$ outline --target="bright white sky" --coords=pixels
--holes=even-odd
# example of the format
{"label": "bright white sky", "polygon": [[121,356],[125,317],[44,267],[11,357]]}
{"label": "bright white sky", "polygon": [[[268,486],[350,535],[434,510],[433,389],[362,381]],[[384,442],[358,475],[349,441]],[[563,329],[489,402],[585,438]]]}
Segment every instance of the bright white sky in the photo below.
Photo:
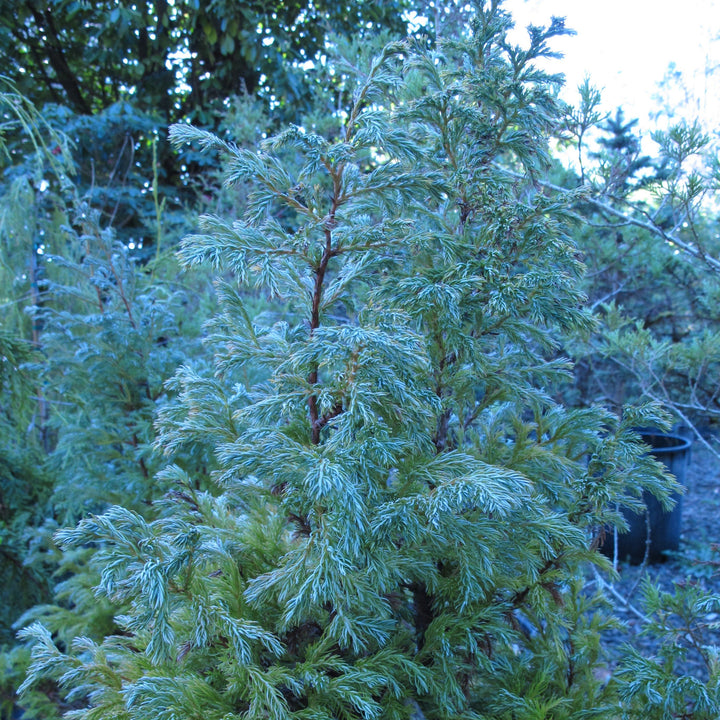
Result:
{"label": "bright white sky", "polygon": [[557,39],[555,47],[566,55],[551,68],[566,75],[567,87],[563,97],[573,103],[578,95],[573,91],[587,74],[595,85],[603,90],[603,109],[612,113],[617,106],[624,107],[626,119],[639,118],[641,127],[648,128],[648,115],[658,107],[653,97],[671,62],[675,63],[693,90],[697,109],[686,114],[701,114],[706,129],[716,129],[720,124],[720,70],[706,81],[705,67],[720,66],[720,0],[506,0],[504,6],[513,16],[518,30],[531,23],[547,25],[551,16],[565,16],[566,26],[578,32],[574,37]]}

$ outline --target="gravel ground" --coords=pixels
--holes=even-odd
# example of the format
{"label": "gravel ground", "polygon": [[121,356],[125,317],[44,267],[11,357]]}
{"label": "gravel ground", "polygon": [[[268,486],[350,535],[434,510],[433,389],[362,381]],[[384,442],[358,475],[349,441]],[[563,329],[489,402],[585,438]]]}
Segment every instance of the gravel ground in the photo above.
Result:
{"label": "gravel ground", "polygon": [[[646,578],[664,590],[672,591],[675,584],[692,583],[707,591],[720,593],[720,548],[713,547],[716,543],[720,546],[720,460],[699,443],[695,441],[686,475],[686,491],[683,497],[681,550],[664,564],[633,566],[621,562],[618,568],[619,578],[603,591],[616,608],[618,617],[625,623],[622,630],[608,634],[604,642],[609,658],[609,673],[623,657],[623,645],[628,642],[646,654],[654,655],[658,640],[640,632],[648,625],[643,618],[642,585]],[[711,626],[720,622],[720,615],[711,612],[703,617],[702,644],[720,646],[720,629]],[[690,652],[683,664],[682,670],[700,679],[706,678],[706,667],[698,653]]]}

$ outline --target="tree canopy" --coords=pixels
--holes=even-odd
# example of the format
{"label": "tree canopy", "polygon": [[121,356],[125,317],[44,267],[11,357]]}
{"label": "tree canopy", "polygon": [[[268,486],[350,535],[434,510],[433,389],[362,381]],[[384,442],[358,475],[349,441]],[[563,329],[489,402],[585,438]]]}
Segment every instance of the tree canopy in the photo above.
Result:
{"label": "tree canopy", "polygon": [[208,3],[197,0],[104,0],[96,3],[85,0],[2,0],[0,7],[0,52],[3,58],[3,71],[21,92],[38,105],[52,101],[82,115],[95,114],[122,100],[130,100],[138,110],[157,114],[165,124],[185,118],[204,125],[212,123],[212,109],[231,95],[246,93],[272,94],[290,119],[308,107],[309,89],[302,64],[323,54],[329,34],[350,35],[376,34],[380,30],[403,31],[402,2],[339,2],[291,0],[276,3],[220,1]]}

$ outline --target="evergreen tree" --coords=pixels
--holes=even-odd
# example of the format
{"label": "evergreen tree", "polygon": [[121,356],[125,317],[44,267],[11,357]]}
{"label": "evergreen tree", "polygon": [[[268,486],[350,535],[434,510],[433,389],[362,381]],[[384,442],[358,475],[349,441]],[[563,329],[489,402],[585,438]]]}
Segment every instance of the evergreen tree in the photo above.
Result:
{"label": "evergreen tree", "polygon": [[137,255],[150,257],[157,237],[152,231],[153,197],[148,190],[154,180],[162,187],[166,208],[166,237],[179,237],[189,229],[182,224],[184,205],[194,202],[197,189],[188,182],[187,168],[204,169],[197,155],[176,156],[166,141],[169,123],[188,120],[216,130],[230,98],[252,92],[265,98],[285,122],[295,121],[307,111],[318,76],[312,69],[313,60],[319,64],[334,36],[364,38],[367,42],[383,30],[405,32],[404,0],[335,3],[326,0],[230,1],[167,0],[78,2],[74,0],[0,0],[0,59],[4,75],[58,128],[64,130],[74,143],[73,161],[77,168],[76,184],[102,214],[102,224],[113,224],[117,235],[127,242],[135,240]]}
{"label": "evergreen tree", "polygon": [[623,109],[618,108],[614,117],[607,118],[599,127],[605,134],[597,139],[600,150],[589,155],[600,163],[599,173],[603,181],[602,193],[623,198],[633,190],[637,189],[648,183],[651,178],[646,172],[645,177],[639,176],[642,171],[652,167],[651,157],[641,154],[641,139],[633,132],[639,120],[625,121]]}
{"label": "evergreen tree", "polygon": [[[635,122],[624,123],[620,112],[602,127],[612,135],[598,138],[600,150],[589,155],[600,162],[583,175],[593,189],[575,207],[584,220],[575,230],[575,238],[587,266],[585,286],[592,308],[597,311],[600,324],[590,343],[584,341],[573,346],[577,353],[576,382],[580,405],[602,399],[618,408],[627,402],[656,401],[671,409],[677,421],[695,430],[695,438],[718,455],[701,430],[718,418],[718,381],[720,338],[717,333],[718,247],[712,209],[717,202],[716,163],[709,137],[702,133],[698,124],[682,124],[652,135],[659,148],[654,160],[639,156],[640,141],[633,131]],[[581,109],[572,113],[570,128],[582,157],[582,137],[599,118],[596,108],[600,97],[586,86],[581,88]],[[575,187],[576,176],[566,182]],[[554,193],[559,187],[546,185]],[[642,171],[653,166],[652,174]]]}
{"label": "evergreen tree", "polygon": [[[50,587],[46,562],[31,566],[26,562],[29,545],[28,528],[40,524],[49,511],[49,498],[52,492],[52,477],[44,465],[49,439],[47,429],[47,405],[37,367],[41,359],[41,326],[26,312],[34,304],[38,304],[46,280],[42,260],[45,235],[58,220],[48,210],[47,198],[42,197],[47,185],[46,174],[61,182],[67,176],[68,166],[49,149],[66,145],[64,136],[52,130],[35,108],[8,83],[0,77],[0,107],[3,117],[0,139],[0,169],[8,180],[0,193],[0,345],[0,647],[13,639],[12,623],[30,606],[48,598]],[[18,132],[22,142],[15,145],[8,144],[6,135]],[[12,163],[19,158],[22,149],[22,162]]]}
{"label": "evergreen tree", "polygon": [[[321,125],[291,126],[250,152],[186,124],[173,127],[172,139],[218,149],[227,156],[227,182],[253,186],[242,220],[203,216],[200,232],[185,239],[179,256],[188,267],[209,261],[222,274],[217,286],[221,310],[208,329],[215,376],[187,367],[176,376],[180,402],[160,415],[158,445],[173,463],[158,478],[169,490],[146,515],[119,505],[56,534],[65,553],[89,548],[99,572],[97,595],[117,608],[117,630],[101,639],[80,636],[58,648],[48,630],[36,622],[22,632],[33,645],[33,661],[24,691],[41,680],[55,680],[77,719],[390,718],[606,718],[621,713],[616,696],[593,677],[603,622],[582,587],[583,567],[601,561],[595,549],[604,525],[619,518],[607,508],[622,502],[636,507],[643,487],[667,498],[668,481],[631,428],[660,420],[653,408],[626,409],[621,419],[599,408],[569,410],[551,399],[571,368],[557,353],[565,334],[591,328],[579,287],[581,271],[567,225],[572,195],[553,200],[537,190],[536,179],[549,167],[548,141],[560,128],[562,111],[554,99],[559,79],[539,70],[535,61],[550,54],[549,40],[565,31],[561,22],[531,29],[527,48],[507,43],[510,20],[495,1],[478,5],[471,35],[427,50],[396,42],[369,63],[354,66],[353,104]],[[182,456],[213,453],[212,487]],[[259,292],[283,311],[252,309]]]}

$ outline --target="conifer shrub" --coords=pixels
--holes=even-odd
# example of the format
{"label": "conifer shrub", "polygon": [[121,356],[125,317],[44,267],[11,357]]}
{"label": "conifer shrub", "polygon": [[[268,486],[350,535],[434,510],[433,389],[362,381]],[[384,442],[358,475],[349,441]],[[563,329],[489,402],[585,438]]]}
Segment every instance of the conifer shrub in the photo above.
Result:
{"label": "conifer shrub", "polygon": [[[495,3],[478,5],[472,34],[429,49],[398,42],[352,70],[353,100],[327,134],[310,125],[289,127],[251,151],[184,124],[173,127],[171,139],[218,150],[226,157],[227,183],[252,186],[242,219],[206,215],[178,253],[187,267],[209,262],[218,272],[219,311],[206,328],[213,368],[185,367],[176,374],[177,402],[159,413],[156,445],[169,462],[157,477],[168,490],[145,514],[119,504],[55,535],[63,552],[89,551],[98,573],[96,596],[117,609],[115,630],[104,637],[55,637],[38,622],[21,633],[32,646],[32,665],[21,692],[55,682],[70,717],[114,720],[402,718],[635,718],[634,694],[596,679],[602,631],[610,621],[583,583],[585,567],[606,564],[595,551],[605,524],[619,521],[615,503],[635,505],[644,487],[667,499],[671,484],[631,428],[663,421],[655,407],[626,408],[621,418],[598,407],[570,410],[552,399],[572,368],[557,352],[565,335],[592,327],[579,286],[582,271],[570,233],[568,211],[575,197],[549,198],[535,182],[549,165],[548,142],[562,122],[554,91],[559,80],[536,67],[563,23],[532,29],[525,49],[507,43],[508,17]],[[209,477],[185,458],[209,458]],[[270,303],[257,309],[257,292]]]}

